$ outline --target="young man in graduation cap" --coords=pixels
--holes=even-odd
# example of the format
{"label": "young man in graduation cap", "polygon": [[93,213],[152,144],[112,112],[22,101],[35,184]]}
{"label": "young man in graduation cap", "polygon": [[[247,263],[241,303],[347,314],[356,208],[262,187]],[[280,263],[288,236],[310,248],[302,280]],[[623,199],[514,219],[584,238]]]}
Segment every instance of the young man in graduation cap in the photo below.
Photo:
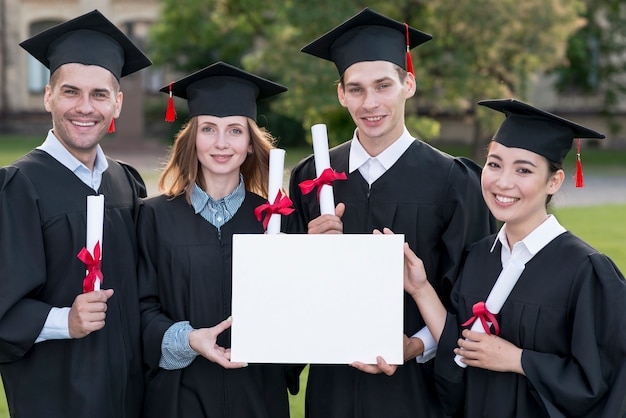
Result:
{"label": "young man in graduation cap", "polygon": [[[23,42],[21,46],[51,70],[50,82],[45,89],[44,106],[52,114],[52,127],[42,145],[7,167],[0,168],[0,278],[0,368],[11,415],[29,417],[85,417],[118,418],[139,416],[143,387],[140,345],[140,328],[136,268],[135,216],[139,197],[145,197],[145,185],[134,169],[106,157],[98,144],[120,113],[123,99],[119,82],[120,78],[150,65],[150,60],[112,23],[96,10],[45,31]],[[86,245],[86,196],[105,195],[101,265],[90,265],[89,270],[92,275],[101,275],[102,291],[83,286],[87,265],[77,256]]]}
{"label": "young man in graduation cap", "polygon": [[[303,195],[298,186],[302,181],[315,178],[315,165],[312,156],[304,160],[292,171],[290,193],[299,221],[299,229],[311,233],[370,233],[375,229],[389,228],[395,232],[404,234],[409,245],[423,260],[433,284],[443,300],[447,300],[449,291],[456,276],[464,248],[494,230],[494,224],[481,197],[479,179],[480,167],[468,160],[449,156],[416,139],[407,131],[404,121],[405,102],[415,94],[416,84],[409,58],[408,49],[430,40],[432,36],[368,9],[364,10],[302,49],[306,53],[334,62],[341,77],[337,92],[340,103],[349,111],[356,125],[354,138],[330,151],[330,162],[333,170],[347,174],[347,180],[333,182],[336,215],[321,215],[315,193]],[[441,416],[441,410],[431,376],[432,366],[427,360],[437,348],[414,304],[407,297],[404,320],[405,365],[389,366],[381,357],[376,365],[353,363],[353,367],[312,365],[307,385],[306,408],[308,417],[392,417]]]}

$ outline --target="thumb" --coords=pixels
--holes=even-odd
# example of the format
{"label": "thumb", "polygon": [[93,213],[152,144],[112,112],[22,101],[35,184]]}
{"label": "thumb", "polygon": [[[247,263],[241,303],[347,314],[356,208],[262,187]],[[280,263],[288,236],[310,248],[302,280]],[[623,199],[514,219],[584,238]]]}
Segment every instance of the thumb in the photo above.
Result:
{"label": "thumb", "polygon": [[102,290],[107,300],[114,294],[114,290],[112,289],[104,289],[106,290]]}
{"label": "thumb", "polygon": [[220,334],[225,330],[229,328],[232,324],[232,317],[228,317],[227,319],[214,326],[213,329],[219,334]]}
{"label": "thumb", "polygon": [[338,203],[335,210],[335,215],[339,217],[340,218],[342,217],[345,211],[345,204],[343,203]]}

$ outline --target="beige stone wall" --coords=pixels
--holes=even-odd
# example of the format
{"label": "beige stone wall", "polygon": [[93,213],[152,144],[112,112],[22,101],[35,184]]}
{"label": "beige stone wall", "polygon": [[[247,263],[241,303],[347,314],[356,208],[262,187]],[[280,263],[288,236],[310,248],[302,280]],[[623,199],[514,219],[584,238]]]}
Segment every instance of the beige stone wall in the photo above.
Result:
{"label": "beige stone wall", "polygon": [[18,44],[30,36],[29,30],[33,22],[44,21],[65,21],[95,9],[99,10],[114,23],[124,30],[125,24],[129,22],[138,22],[137,29],[137,35],[146,36],[148,26],[158,18],[159,6],[157,0],[5,0],[5,21],[0,23],[3,40],[3,47],[0,51],[3,55],[0,61],[0,71],[5,71],[0,76],[5,81],[3,87],[11,91],[6,96],[5,102],[0,102],[0,106],[5,107],[4,111],[13,113],[34,112],[43,110],[41,94],[28,92],[28,55]]}

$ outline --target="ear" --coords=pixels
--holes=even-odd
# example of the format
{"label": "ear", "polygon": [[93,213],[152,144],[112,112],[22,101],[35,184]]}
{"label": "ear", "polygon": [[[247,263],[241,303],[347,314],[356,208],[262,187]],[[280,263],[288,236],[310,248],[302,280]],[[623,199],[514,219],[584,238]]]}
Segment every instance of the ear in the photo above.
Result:
{"label": "ear", "polygon": [[344,89],[341,84],[340,82],[337,86],[337,91],[338,99],[340,103],[343,107],[346,107],[345,98],[345,93]]}
{"label": "ear", "polygon": [[49,84],[45,86],[44,101],[44,105],[45,109],[47,112],[51,112],[50,101],[52,90],[51,86]]}
{"label": "ear", "polygon": [[407,75],[404,83],[407,89],[407,94],[406,99],[413,97],[416,91],[416,82],[414,74],[410,72],[407,72]]}
{"label": "ear", "polygon": [[121,91],[117,93],[115,104],[115,109],[114,118],[118,118],[120,115],[122,107],[123,101],[123,94]]}
{"label": "ear", "polygon": [[559,190],[562,185],[564,181],[565,175],[564,171],[561,169],[559,170],[558,170],[550,177],[548,185],[548,194],[553,195]]}

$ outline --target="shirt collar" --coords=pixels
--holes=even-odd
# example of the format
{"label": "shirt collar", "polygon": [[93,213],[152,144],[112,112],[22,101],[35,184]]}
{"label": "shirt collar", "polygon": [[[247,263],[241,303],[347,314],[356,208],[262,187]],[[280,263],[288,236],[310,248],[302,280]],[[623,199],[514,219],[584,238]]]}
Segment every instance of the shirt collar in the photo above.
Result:
{"label": "shirt collar", "polygon": [[191,199],[192,205],[196,214],[202,212],[205,207],[215,208],[220,205],[224,205],[230,213],[235,213],[241,205],[245,196],[245,189],[242,175],[240,173],[240,181],[236,188],[228,195],[220,199],[215,200],[195,183],[193,185]]}
{"label": "shirt collar", "polygon": [[90,173],[92,177],[99,178],[96,182],[99,186],[99,180],[108,167],[108,163],[105,155],[99,144],[97,146],[93,173],[86,166],[70,153],[67,149],[58,139],[50,129],[44,143],[37,148],[47,153],[68,169],[79,176],[79,178],[89,186],[92,187],[91,181],[85,181],[80,174]]}
{"label": "shirt collar", "polygon": [[[530,233],[522,240],[513,246],[523,246],[528,252],[531,258],[535,255],[555,238],[566,231],[566,230],[553,215],[549,215],[547,219]],[[502,245],[503,251],[511,252],[506,236],[506,224],[504,224],[498,233],[490,250],[493,251],[498,241],[500,241]]]}
{"label": "shirt collar", "polygon": [[370,156],[359,141],[357,135],[357,130],[354,131],[350,149],[349,164],[349,172],[352,173],[372,158],[376,158],[387,171],[402,155],[410,146],[414,140],[414,139],[405,127],[402,135],[388,147],[376,157]]}
{"label": "shirt collar", "polygon": [[102,174],[110,167],[99,143],[96,148],[96,158],[94,162],[93,171],[71,154],[68,150],[54,134],[51,128],[45,141],[37,148],[45,152],[60,163],[74,174],[81,181],[94,190],[98,190],[102,181]]}

